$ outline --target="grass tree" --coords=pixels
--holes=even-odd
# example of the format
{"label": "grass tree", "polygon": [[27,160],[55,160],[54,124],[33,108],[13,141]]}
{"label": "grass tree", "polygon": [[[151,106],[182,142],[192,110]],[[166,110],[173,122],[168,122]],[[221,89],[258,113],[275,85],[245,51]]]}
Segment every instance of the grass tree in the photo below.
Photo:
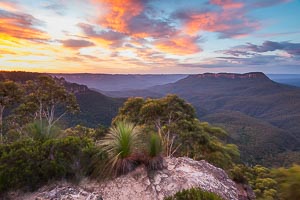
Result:
{"label": "grass tree", "polygon": [[117,121],[114,126],[110,128],[108,133],[101,142],[101,146],[108,156],[108,161],[107,166],[114,177],[115,176],[125,174],[135,169],[138,163],[137,148],[139,145],[139,138],[140,132],[139,128],[132,123],[125,121]]}
{"label": "grass tree", "polygon": [[146,161],[145,163],[148,169],[153,170],[163,169],[163,156],[162,158],[163,147],[161,138],[158,134],[154,133],[150,135],[150,137],[147,148],[147,156]]}

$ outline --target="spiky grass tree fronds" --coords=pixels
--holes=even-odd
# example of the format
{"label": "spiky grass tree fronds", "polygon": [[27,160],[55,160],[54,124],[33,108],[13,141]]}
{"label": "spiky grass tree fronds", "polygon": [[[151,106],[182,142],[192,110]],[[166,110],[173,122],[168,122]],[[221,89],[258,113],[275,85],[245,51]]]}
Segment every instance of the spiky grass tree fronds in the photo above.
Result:
{"label": "spiky grass tree fronds", "polygon": [[152,134],[151,134],[148,146],[148,158],[146,161],[146,165],[148,169],[152,170],[163,169],[163,159],[162,155],[163,147],[161,138],[158,134],[154,133]]}
{"label": "spiky grass tree fronds", "polygon": [[37,140],[45,140],[58,137],[61,133],[61,129],[57,126],[52,126],[49,132],[47,132],[47,124],[43,121],[42,123],[38,121],[33,121],[35,122],[26,124],[23,130],[23,133],[27,136]]}
{"label": "spiky grass tree fronds", "polygon": [[118,121],[114,126],[110,128],[109,132],[104,138],[101,142],[100,145],[107,154],[108,156],[108,163],[107,168],[111,169],[110,172],[115,176],[127,173],[135,169],[138,163],[138,156],[136,156],[136,149],[139,145],[139,138],[140,132],[139,128],[132,123],[124,121]]}
{"label": "spiky grass tree fronds", "polygon": [[153,133],[152,135],[151,133],[149,145],[148,151],[149,149],[149,155],[150,157],[154,157],[159,156],[162,152],[162,143],[161,139],[159,135],[155,133]]}

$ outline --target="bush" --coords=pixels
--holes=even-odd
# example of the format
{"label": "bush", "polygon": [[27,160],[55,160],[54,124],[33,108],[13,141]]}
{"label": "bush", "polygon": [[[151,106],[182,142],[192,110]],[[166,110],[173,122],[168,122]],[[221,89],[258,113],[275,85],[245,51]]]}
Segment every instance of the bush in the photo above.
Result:
{"label": "bush", "polygon": [[203,191],[202,189],[198,188],[192,188],[187,190],[183,190],[179,192],[178,192],[174,195],[172,197],[168,197],[164,199],[166,200],[221,200],[223,199],[219,196],[211,192]]}
{"label": "bush", "polygon": [[163,167],[163,161],[162,152],[163,146],[162,148],[162,143],[161,139],[159,135],[155,133],[153,133],[152,135],[151,133],[150,139],[148,145],[148,149],[146,161],[145,163],[148,169],[153,170],[162,169]]}
{"label": "bush", "polygon": [[247,184],[248,182],[248,181],[245,175],[245,171],[244,168],[246,168],[242,165],[235,165],[229,172],[231,179],[238,183]]}
{"label": "bush", "polygon": [[282,168],[274,169],[272,172],[273,175],[278,184],[278,193],[279,199],[291,199],[289,200],[296,199],[300,199],[300,165],[298,165],[294,164],[292,167],[288,168]]}
{"label": "bush", "polygon": [[14,143],[0,146],[0,193],[12,189],[20,188],[26,190],[33,190],[45,183],[51,180],[55,180],[64,178],[74,180],[79,178],[87,173],[87,167],[89,164],[91,158],[95,152],[95,147],[90,139],[75,137],[64,137],[66,138],[54,139],[50,139],[45,141],[28,139],[15,142]]}

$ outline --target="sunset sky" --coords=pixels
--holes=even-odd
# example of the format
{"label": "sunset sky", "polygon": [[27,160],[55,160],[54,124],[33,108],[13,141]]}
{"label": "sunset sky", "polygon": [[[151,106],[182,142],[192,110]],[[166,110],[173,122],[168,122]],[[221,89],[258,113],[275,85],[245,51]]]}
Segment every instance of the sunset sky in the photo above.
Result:
{"label": "sunset sky", "polygon": [[261,71],[267,73],[275,73],[300,74],[300,0],[293,0],[178,0],[0,0],[0,70],[14,70],[48,72],[63,72],[74,73],[79,72],[102,73],[192,73],[215,72],[238,72]]}

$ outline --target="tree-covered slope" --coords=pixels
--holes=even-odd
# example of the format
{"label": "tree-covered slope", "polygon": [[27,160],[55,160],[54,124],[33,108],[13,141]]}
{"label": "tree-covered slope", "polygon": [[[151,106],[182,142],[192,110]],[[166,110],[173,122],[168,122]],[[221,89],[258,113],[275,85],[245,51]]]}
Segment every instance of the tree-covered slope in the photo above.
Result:
{"label": "tree-covered slope", "polygon": [[[110,125],[112,119],[117,113],[119,108],[123,103],[126,100],[122,98],[114,98],[106,96],[98,92],[91,90],[85,85],[80,85],[76,83],[70,83],[64,80],[65,79],[60,79],[61,83],[66,87],[68,91],[72,91],[75,95],[78,103],[80,107],[80,112],[75,115],[69,115],[65,117],[63,121],[66,126],[72,126],[77,124],[81,124],[86,126],[95,127],[99,124],[106,125],[106,126]],[[0,72],[0,81],[9,80],[24,83],[29,80],[33,80],[37,78],[41,73],[19,72]]]}
{"label": "tree-covered slope", "polygon": [[[195,108],[200,119],[221,125],[231,134],[233,139],[240,148],[245,161],[257,161],[262,162],[265,158],[286,150],[299,151],[300,141],[300,88],[289,86],[274,82],[262,73],[255,72],[244,74],[234,74],[226,73],[214,74],[210,73],[195,75],[191,75],[174,83],[147,88],[147,90],[115,92],[111,93],[114,96],[121,96],[125,97],[132,96],[140,96],[147,97],[152,93],[162,96],[169,93],[176,94],[190,102]],[[248,136],[242,136],[243,134]]]}

